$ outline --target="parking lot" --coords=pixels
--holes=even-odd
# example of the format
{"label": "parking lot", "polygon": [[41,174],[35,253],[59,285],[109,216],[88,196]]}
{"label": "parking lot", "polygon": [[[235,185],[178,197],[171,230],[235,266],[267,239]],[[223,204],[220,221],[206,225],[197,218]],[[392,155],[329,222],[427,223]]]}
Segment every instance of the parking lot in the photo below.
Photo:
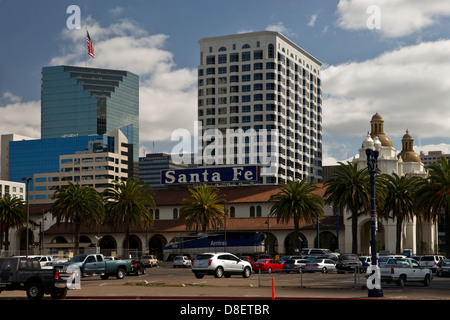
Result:
{"label": "parking lot", "polygon": [[[113,278],[102,280],[99,276],[83,277],[81,283],[81,289],[68,291],[67,299],[194,299],[273,299],[301,299],[305,298],[354,299],[367,299],[366,281],[363,274],[347,273],[343,274],[331,273],[292,273],[286,274],[281,272],[271,273],[254,273],[247,279],[235,275],[228,278],[215,278],[211,276],[206,276],[202,279],[196,279],[190,269],[175,268],[169,263],[162,263],[159,267],[147,268],[145,275],[133,276],[128,276],[121,280]],[[450,300],[450,278],[434,276],[430,287],[425,287],[421,284],[408,284],[403,287],[399,287],[394,284],[388,285],[383,283],[383,299]],[[25,293],[20,291],[13,291],[0,293],[0,299],[12,299],[25,297]]]}

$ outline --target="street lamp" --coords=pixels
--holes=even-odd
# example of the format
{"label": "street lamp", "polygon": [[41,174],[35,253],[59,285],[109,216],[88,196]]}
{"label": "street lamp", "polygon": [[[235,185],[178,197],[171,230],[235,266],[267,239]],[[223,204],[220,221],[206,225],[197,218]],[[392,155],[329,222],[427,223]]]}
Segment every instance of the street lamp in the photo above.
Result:
{"label": "street lamp", "polygon": [[[369,133],[363,143],[366,152],[368,169],[370,176],[371,207],[371,251],[372,259],[371,274],[368,280],[368,297],[383,297],[383,292],[381,288],[379,278],[380,280],[379,270],[377,264],[376,232],[376,221],[377,217],[376,212],[375,178],[378,167],[378,160],[379,152],[381,149],[381,143],[377,136],[374,140],[369,136]],[[376,282],[372,283],[372,279]]]}
{"label": "street lamp", "polygon": [[29,198],[28,191],[29,181],[33,180],[31,179],[33,178],[22,178],[22,180],[26,182],[26,197],[25,195],[26,201],[26,212],[27,216],[26,227],[26,258],[28,258],[29,242]]}

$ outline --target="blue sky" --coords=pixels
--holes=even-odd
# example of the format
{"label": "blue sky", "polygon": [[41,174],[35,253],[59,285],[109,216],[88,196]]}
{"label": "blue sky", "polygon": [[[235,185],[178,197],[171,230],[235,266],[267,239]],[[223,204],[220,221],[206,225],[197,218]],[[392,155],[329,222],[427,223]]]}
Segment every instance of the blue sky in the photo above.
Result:
{"label": "blue sky", "polygon": [[[89,30],[97,57],[87,59],[88,66],[130,70],[140,75],[141,154],[147,151],[170,152],[170,133],[177,128],[192,129],[196,114],[196,71],[199,61],[199,38],[263,30],[275,30],[282,33],[322,62],[324,164],[346,160],[356,154],[366,133],[370,130],[369,121],[373,114],[380,113],[385,121],[385,133],[391,138],[398,153],[401,148],[401,138],[407,129],[414,137],[416,151],[442,150],[450,154],[450,3],[446,0],[340,0],[330,1],[284,0],[276,1],[258,0],[222,1],[206,0],[55,1],[0,0],[0,26],[3,35],[0,57],[0,134],[13,133],[40,138],[40,73],[43,66],[63,64],[85,66],[85,27]],[[70,4],[80,7],[81,29],[68,29],[66,23],[71,14],[66,12]]]}

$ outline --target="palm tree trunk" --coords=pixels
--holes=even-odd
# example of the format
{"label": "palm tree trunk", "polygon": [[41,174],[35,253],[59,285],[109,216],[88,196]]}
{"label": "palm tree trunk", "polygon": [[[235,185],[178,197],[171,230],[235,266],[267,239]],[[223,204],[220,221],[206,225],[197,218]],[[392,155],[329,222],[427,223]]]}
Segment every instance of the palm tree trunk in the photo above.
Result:
{"label": "palm tree trunk", "polygon": [[294,250],[297,248],[299,248],[299,252],[301,253],[300,243],[299,234],[300,234],[299,229],[299,218],[297,214],[294,214],[294,238],[295,236],[294,242],[294,246],[295,244]]}
{"label": "palm tree trunk", "polygon": [[396,232],[396,253],[399,254],[401,253],[401,246],[402,232],[403,218],[399,216],[397,217]]}
{"label": "palm tree trunk", "polygon": [[446,247],[445,251],[446,253],[446,257],[450,257],[450,209],[448,208],[446,208],[445,215],[445,223],[444,221],[445,229],[445,235]]}
{"label": "palm tree trunk", "polygon": [[77,223],[75,223],[75,255],[78,255],[79,253],[79,245],[80,229],[80,225],[77,221]]}
{"label": "palm tree trunk", "polygon": [[351,216],[352,222],[352,252],[353,254],[357,254],[358,238],[357,234],[358,230],[358,216],[356,212],[352,212],[352,218]]}

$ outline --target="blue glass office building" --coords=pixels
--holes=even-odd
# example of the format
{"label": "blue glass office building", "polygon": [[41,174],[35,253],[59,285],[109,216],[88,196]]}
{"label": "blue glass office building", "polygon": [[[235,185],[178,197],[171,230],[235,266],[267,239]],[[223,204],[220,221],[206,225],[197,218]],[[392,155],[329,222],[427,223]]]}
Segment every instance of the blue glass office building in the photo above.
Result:
{"label": "blue glass office building", "polygon": [[[103,135],[92,135],[92,136],[45,139],[14,141],[9,142],[9,181],[22,182],[22,178],[26,177],[33,178],[34,174],[45,173],[59,172],[60,168],[60,155],[67,155],[79,152],[88,151],[90,143],[96,143],[95,148],[96,152],[116,152],[114,148],[114,137]],[[33,191],[33,180],[31,180],[29,187]]]}
{"label": "blue glass office building", "polygon": [[57,138],[75,136],[101,135],[119,128],[132,125],[133,134],[129,142],[133,147],[133,157],[137,163],[139,155],[139,76],[128,71],[68,66],[53,66],[42,68],[41,91],[41,139]]}

